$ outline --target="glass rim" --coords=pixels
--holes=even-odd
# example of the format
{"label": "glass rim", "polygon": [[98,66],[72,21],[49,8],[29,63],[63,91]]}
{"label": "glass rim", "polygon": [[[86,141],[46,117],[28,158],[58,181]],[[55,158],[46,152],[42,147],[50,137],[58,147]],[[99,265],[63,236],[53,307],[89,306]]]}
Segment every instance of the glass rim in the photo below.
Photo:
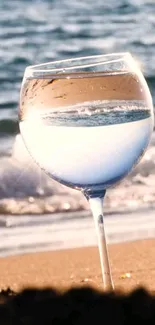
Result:
{"label": "glass rim", "polygon": [[[86,56],[71,58],[61,60],[51,61],[48,62],[35,65],[31,65],[27,66],[25,70],[25,74],[26,76],[30,75],[30,77],[34,73],[54,73],[54,74],[62,72],[62,74],[69,72],[74,69],[79,70],[77,71],[82,72],[82,69],[89,68],[97,66],[105,65],[119,62],[124,60],[128,58],[128,59],[133,60],[133,58],[130,52],[113,52],[115,53],[104,54],[98,55]],[[81,64],[83,63],[81,62],[87,60],[92,60],[92,62],[88,64]],[[73,61],[73,65],[67,66],[68,63],[72,63]],[[74,65],[75,62],[80,62],[80,64]],[[55,65],[61,65],[63,66],[55,67]],[[93,62],[93,60],[98,60],[99,58],[99,61]]]}

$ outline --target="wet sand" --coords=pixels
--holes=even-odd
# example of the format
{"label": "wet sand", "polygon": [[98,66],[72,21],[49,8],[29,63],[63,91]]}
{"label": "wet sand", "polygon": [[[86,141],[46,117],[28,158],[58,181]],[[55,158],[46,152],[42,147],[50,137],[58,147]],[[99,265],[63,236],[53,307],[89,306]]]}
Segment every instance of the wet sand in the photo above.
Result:
{"label": "wet sand", "polygon": [[[16,292],[26,287],[35,287],[39,288],[46,287],[55,287],[61,290],[75,286],[89,285],[102,290],[102,279],[98,251],[97,247],[88,247],[84,248],[80,248],[57,251],[34,253],[3,258],[0,259],[0,288],[5,289],[9,287]],[[137,287],[142,286],[155,293],[155,239],[150,240],[141,240],[133,242],[114,244],[109,245],[109,253],[114,284],[116,289],[121,289],[127,292],[132,290]]]}

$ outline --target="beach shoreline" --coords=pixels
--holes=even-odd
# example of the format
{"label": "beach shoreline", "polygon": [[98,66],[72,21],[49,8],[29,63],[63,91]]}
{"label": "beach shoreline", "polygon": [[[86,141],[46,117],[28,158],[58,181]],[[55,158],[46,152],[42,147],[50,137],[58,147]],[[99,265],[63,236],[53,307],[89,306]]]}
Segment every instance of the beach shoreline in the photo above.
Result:
{"label": "beach shoreline", "polygon": [[[0,253],[0,257],[51,250],[61,250],[73,248],[94,246],[97,245],[97,238],[95,230],[94,221],[90,211],[77,211],[79,212],[62,213],[50,215],[34,216],[27,215],[25,216],[7,216],[1,216],[0,221],[1,225],[0,230],[1,242]],[[155,238],[155,226],[154,209],[146,209],[144,210],[133,210],[127,213],[106,214],[105,217],[105,228],[108,244],[113,244],[126,242],[130,242],[135,240],[139,240]]]}
{"label": "beach shoreline", "polygon": [[[82,286],[90,286],[99,290],[103,290],[102,278],[100,266],[99,255],[97,246],[90,247],[72,248],[64,250],[50,251],[24,254],[6,257],[0,259],[0,290],[9,288],[16,292],[29,287],[37,288],[54,287],[63,290],[73,287]],[[150,239],[148,240],[140,240],[129,242],[108,245],[109,254],[113,280],[114,284],[116,290],[121,290],[128,292],[138,287],[144,287],[151,292],[155,292],[155,239]]]}
{"label": "beach shoreline", "polygon": [[[0,290],[9,288],[16,292],[28,287],[35,287],[39,288],[50,287],[54,287],[61,290],[65,290],[71,287],[84,286],[90,286],[96,289],[103,290],[102,279],[97,241],[93,219],[89,211],[84,211],[80,218],[79,212],[67,214],[64,219],[64,214],[56,214],[52,216],[39,216],[34,218],[27,216],[28,225],[25,224],[26,220],[15,217],[14,221],[21,223],[15,224],[8,228],[0,228],[1,236],[0,263]],[[155,275],[155,228],[154,211],[151,209],[125,214],[105,215],[105,225],[112,275],[116,290],[123,290],[127,292],[141,286],[152,292],[155,292],[155,287],[154,283]]]}

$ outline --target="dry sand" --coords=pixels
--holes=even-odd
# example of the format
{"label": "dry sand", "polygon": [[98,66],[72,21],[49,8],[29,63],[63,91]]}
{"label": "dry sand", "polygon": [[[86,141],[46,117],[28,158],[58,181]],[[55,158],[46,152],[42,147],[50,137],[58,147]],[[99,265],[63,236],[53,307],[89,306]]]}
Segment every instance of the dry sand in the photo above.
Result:
{"label": "dry sand", "polygon": [[[26,287],[43,287],[47,286],[66,289],[72,286],[90,285],[98,289],[102,289],[102,280],[101,273],[98,250],[97,247],[88,247],[90,248],[71,249],[59,251],[35,253],[15,256],[0,259],[0,288],[5,289],[9,286],[12,290],[16,291]],[[114,284],[116,289],[122,289],[125,291],[129,291],[141,285],[152,291],[155,291],[155,240],[144,240],[113,245],[109,245],[109,253]]]}

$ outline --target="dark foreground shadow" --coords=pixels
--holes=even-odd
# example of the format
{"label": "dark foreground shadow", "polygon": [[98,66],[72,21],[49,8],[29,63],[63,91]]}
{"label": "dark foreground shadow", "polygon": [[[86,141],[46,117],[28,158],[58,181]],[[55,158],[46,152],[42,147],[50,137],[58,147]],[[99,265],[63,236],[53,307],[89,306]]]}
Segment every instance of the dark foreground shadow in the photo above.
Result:
{"label": "dark foreground shadow", "polygon": [[77,288],[71,289],[62,293],[52,289],[27,289],[17,294],[10,291],[1,291],[0,318],[0,325],[57,325],[61,324],[72,325],[85,325],[89,324],[98,325],[116,325],[137,324],[142,325],[144,324],[151,325],[155,324],[155,297],[145,290],[140,288],[135,290],[131,294],[117,293],[102,293],[88,287],[86,288]]}

